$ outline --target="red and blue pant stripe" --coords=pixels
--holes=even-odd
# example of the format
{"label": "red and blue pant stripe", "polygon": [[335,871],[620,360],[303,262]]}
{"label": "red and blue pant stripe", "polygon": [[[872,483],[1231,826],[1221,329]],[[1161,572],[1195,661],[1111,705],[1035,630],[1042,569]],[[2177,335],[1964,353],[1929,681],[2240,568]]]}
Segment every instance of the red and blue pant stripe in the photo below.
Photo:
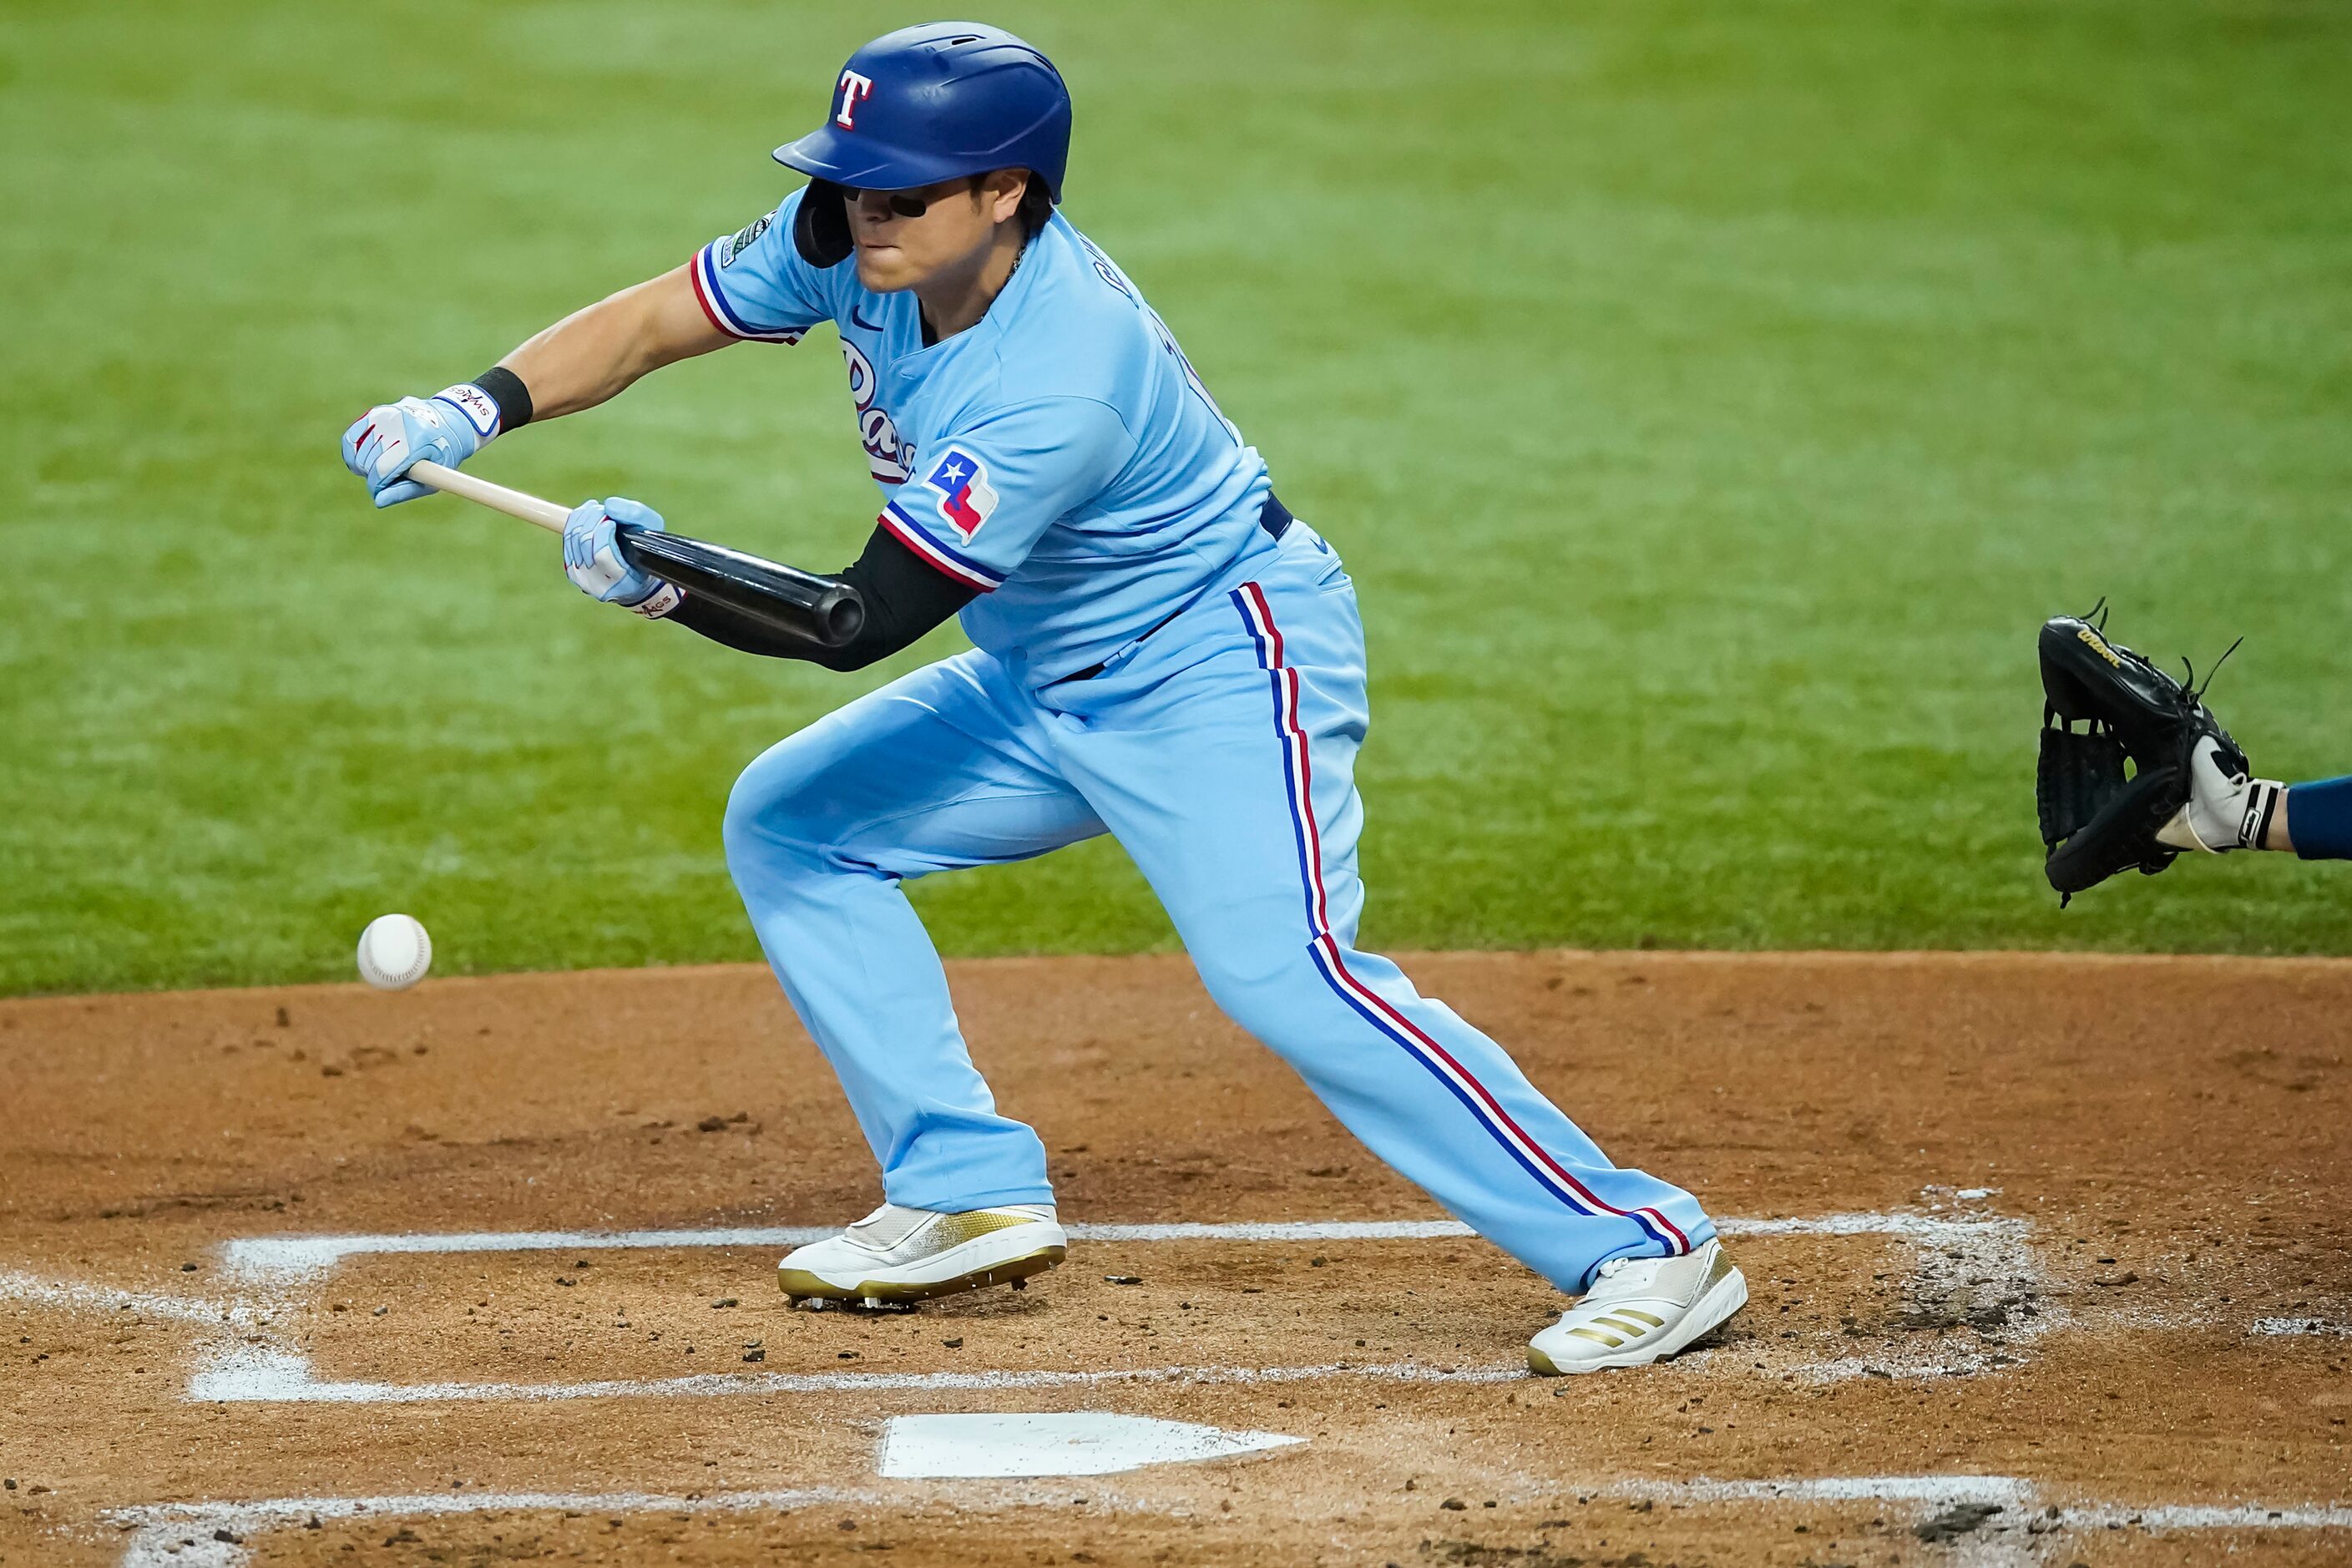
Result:
{"label": "red and blue pant stripe", "polygon": [[1483,1082],[1439,1042],[1350,972],[1330,925],[1320,840],[1313,803],[1312,758],[1300,714],[1300,673],[1286,663],[1283,636],[1262,587],[1251,581],[1231,594],[1268,678],[1303,889],[1311,956],[1324,981],[1349,1008],[1420,1064],[1459,1101],[1495,1141],[1536,1181],[1574,1213],[1628,1218],[1668,1253],[1689,1252],[1689,1237],[1654,1207],[1623,1210],[1603,1202],[1514,1120]]}

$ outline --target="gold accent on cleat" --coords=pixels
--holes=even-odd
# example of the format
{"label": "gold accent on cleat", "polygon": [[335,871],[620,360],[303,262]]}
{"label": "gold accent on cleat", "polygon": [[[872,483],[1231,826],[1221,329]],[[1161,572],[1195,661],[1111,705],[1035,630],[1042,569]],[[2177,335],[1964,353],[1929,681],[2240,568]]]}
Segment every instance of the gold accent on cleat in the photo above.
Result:
{"label": "gold accent on cleat", "polygon": [[1042,1222],[1034,1215],[993,1210],[975,1210],[962,1213],[943,1215],[932,1226],[926,1239],[934,1244],[934,1250],[942,1250],[994,1232]]}
{"label": "gold accent on cleat", "polygon": [[[1544,1375],[1592,1372],[1644,1364],[1684,1352],[1703,1342],[1748,1300],[1745,1278],[1719,1246],[1713,1247],[1704,1279],[1685,1300],[1683,1292],[1688,1285],[1679,1282],[1662,1288],[1657,1301],[1675,1317],[1626,1305],[1601,1303],[1587,1305],[1591,1294],[1570,1310],[1553,1328],[1543,1331],[1529,1346],[1528,1363],[1532,1372]],[[1603,1353],[1580,1352],[1564,1343],[1570,1337],[1597,1345]],[[1556,1357],[1545,1344],[1564,1347]]]}
{"label": "gold accent on cleat", "polygon": [[[903,1306],[1000,1283],[1021,1287],[1028,1277],[1055,1268],[1066,1258],[1066,1247],[1053,1244],[979,1270],[934,1282],[913,1284],[886,1279],[866,1279],[846,1288],[833,1284],[804,1269],[778,1269],[779,1288],[794,1300],[820,1300],[857,1303],[870,1307]],[[984,1226],[974,1235],[1006,1227],[1002,1225]]]}

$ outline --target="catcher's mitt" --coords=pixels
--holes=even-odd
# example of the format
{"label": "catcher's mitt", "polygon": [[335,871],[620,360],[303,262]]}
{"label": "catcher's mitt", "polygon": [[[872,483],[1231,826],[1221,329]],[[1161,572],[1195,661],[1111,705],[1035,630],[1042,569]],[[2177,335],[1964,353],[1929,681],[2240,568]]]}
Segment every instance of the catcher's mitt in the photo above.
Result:
{"label": "catcher's mitt", "polygon": [[2045,701],[2035,794],[2048,879],[2065,903],[2074,895],[2133,867],[2150,876],[2166,868],[2181,851],[2158,841],[2158,834],[2191,797],[2191,753],[2206,736],[2217,741],[2224,771],[2243,775],[2252,770],[2244,755],[2202,702],[2202,689],[2178,681],[2140,656],[2103,636],[2104,615],[2097,623],[2067,616],[2050,619],[2040,629],[2039,651]]}

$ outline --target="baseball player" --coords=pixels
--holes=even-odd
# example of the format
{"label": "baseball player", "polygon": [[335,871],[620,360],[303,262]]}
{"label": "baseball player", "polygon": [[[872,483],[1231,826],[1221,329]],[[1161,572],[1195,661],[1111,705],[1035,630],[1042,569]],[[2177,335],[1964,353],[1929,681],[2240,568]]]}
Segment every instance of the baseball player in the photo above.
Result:
{"label": "baseball player", "polygon": [[625,499],[583,503],[565,530],[566,572],[592,597],[752,652],[854,669],[898,651],[955,615],[975,647],[867,694],[764,752],[736,783],[723,822],[728,865],[785,994],[836,1073],[882,1173],[884,1205],[844,1232],[782,1258],[779,1279],[793,1298],[886,1304],[1024,1279],[1065,1256],[1041,1140],[997,1109],[961,1037],[940,961],[900,885],[936,871],[1018,860],[1109,832],[1150,880],[1218,1005],[1290,1064],[1354,1135],[1449,1210],[1580,1300],[1532,1341],[1530,1364],[1546,1373],[1637,1365],[1678,1351],[1735,1312],[1748,1292],[1696,1198],[1652,1174],[1614,1165],[1486,1036],[1357,943],[1361,805],[1351,773],[1367,726],[1364,643],[1353,584],[1330,544],[1276,500],[1267,473],[1129,278],[1059,212],[1072,117],[1064,80],[1038,49],[992,26],[944,22],[892,32],[856,51],[835,79],[823,123],[773,154],[809,181],[769,215],[704,247],[684,266],[566,317],[468,384],[371,409],[344,436],[344,458],[382,507],[426,492],[402,474],[420,457],[453,466],[520,425],[593,406],[658,366],[740,342],[793,344],[821,321],[837,328],[861,444],[882,502],[876,529],[845,578],[865,597],[865,629],[839,650],[800,644],[629,567],[615,552],[615,522],[662,527],[651,510]]}

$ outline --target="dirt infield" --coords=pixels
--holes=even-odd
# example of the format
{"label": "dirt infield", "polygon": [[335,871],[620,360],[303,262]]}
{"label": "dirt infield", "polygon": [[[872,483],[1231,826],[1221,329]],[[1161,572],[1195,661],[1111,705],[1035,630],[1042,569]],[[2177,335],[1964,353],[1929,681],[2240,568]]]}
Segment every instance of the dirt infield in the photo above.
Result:
{"label": "dirt infield", "polygon": [[[1525,1377],[1523,1342],[1558,1306],[1540,1280],[1453,1226],[1349,1141],[1275,1060],[1217,1017],[1181,959],[982,962],[954,966],[960,1009],[1004,1107],[1040,1126],[1076,1238],[1068,1265],[1034,1283],[888,1317],[786,1311],[770,1279],[782,1247],[875,1202],[873,1166],[824,1068],[761,970],[654,971],[438,982],[396,997],[341,987],[0,1003],[0,1551],[2,1563],[713,1563],[1363,1562],[1410,1564],[2341,1562],[2352,1555],[2351,1135],[2352,963],[2305,961],[1549,954],[1421,956],[1408,970],[1499,1038],[1612,1153],[1687,1183],[1722,1220],[1755,1298],[1718,1338],[1669,1366],[1570,1381]],[[1131,1468],[1048,1458],[1015,1475],[934,1479],[904,1468],[934,1415],[1109,1413],[1217,1428],[1184,1439],[1256,1451]],[[1015,1472],[1032,1449],[1008,1436],[971,1450]]]}

